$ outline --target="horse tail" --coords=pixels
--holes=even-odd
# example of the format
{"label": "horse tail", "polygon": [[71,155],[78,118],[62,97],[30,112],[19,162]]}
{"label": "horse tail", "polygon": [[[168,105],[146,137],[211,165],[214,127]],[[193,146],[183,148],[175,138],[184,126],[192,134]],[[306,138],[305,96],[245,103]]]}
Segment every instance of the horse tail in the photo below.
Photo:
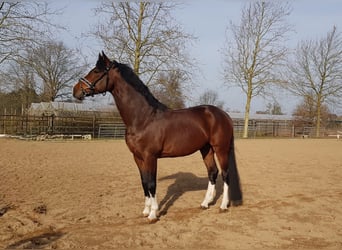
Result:
{"label": "horse tail", "polygon": [[241,188],[239,175],[236,162],[234,146],[234,136],[232,136],[228,156],[229,163],[228,168],[228,177],[229,193],[230,205],[235,206],[242,205],[243,197]]}

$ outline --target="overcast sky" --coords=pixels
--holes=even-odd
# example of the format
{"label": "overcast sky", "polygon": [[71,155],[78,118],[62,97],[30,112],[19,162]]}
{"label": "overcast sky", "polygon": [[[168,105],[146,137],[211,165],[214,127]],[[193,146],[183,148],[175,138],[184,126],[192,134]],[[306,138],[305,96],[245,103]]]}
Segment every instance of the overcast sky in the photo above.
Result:
{"label": "overcast sky", "polygon": [[[193,0],[191,1],[184,1],[184,4],[174,12],[174,16],[179,23],[183,25],[185,31],[192,34],[198,38],[189,50],[191,57],[196,58],[199,64],[201,74],[196,75],[195,80],[198,87],[192,92],[192,98],[194,99],[206,89],[212,89],[218,92],[221,100],[225,102],[225,106],[230,110],[235,111],[235,110],[244,111],[245,97],[238,88],[227,88],[223,87],[222,71],[222,63],[223,59],[220,51],[225,43],[225,32],[230,21],[237,24],[240,22],[241,8],[245,5],[247,1],[241,0],[217,0],[197,1]],[[290,37],[288,42],[290,47],[295,47],[300,40],[317,39],[324,37],[332,28],[334,24],[338,27],[338,31],[342,31],[342,0],[294,0],[290,1],[293,10],[287,21],[294,26],[295,31]],[[95,1],[74,0],[72,1],[60,0],[51,3],[57,7],[66,7],[63,16],[58,18],[59,22],[69,28],[70,33],[62,33],[59,38],[65,42],[68,46],[80,45],[85,47],[94,48],[95,55],[101,49],[97,44],[93,37],[78,39],[81,33],[86,33],[97,22],[98,18],[94,16],[93,8],[97,6],[99,2]],[[299,100],[290,96],[283,91],[278,91],[276,99],[281,105],[284,112],[290,114]],[[252,101],[252,113],[258,110],[264,110],[267,104],[273,100],[269,99],[257,98]],[[342,114],[341,109],[333,108],[334,111]],[[94,64],[97,58],[94,56]]]}

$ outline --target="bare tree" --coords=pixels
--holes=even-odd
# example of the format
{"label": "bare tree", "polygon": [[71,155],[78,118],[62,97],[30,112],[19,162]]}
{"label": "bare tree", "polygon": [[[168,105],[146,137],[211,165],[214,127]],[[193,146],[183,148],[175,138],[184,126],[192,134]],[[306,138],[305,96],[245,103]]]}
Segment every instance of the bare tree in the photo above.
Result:
{"label": "bare tree", "polygon": [[222,110],[224,107],[224,102],[220,100],[217,92],[213,90],[209,90],[209,89],[205,91],[204,92],[202,95],[200,95],[198,102],[199,105],[205,104],[214,105],[221,108]]}
{"label": "bare tree", "polygon": [[4,86],[4,90],[0,92],[0,107],[3,109],[12,110],[12,112],[19,113],[25,110],[30,106],[32,102],[36,102],[39,101],[39,97],[36,92],[34,76],[31,70],[23,65],[19,65],[19,61],[13,61],[7,66],[6,74],[2,74],[3,79],[1,81],[5,83]]}
{"label": "bare tree", "polygon": [[342,34],[338,32],[336,27],[333,27],[333,29],[327,33],[326,37],[319,40],[302,41],[298,46],[295,52],[294,62],[288,64],[288,76],[289,78],[286,86],[288,90],[297,95],[307,98],[312,98],[311,102],[306,103],[312,103],[315,114],[315,118],[316,136],[319,138],[322,118],[322,112],[323,104],[331,102],[341,104],[342,92]]}
{"label": "bare tree", "polygon": [[181,86],[181,82],[183,82],[182,74],[178,71],[170,71],[166,73],[160,73],[158,77],[157,82],[158,84],[151,86],[152,91],[159,100],[167,106],[172,109],[178,109],[183,108],[185,107],[184,100],[185,98],[183,94]]}
{"label": "bare tree", "polygon": [[192,35],[185,33],[172,17],[171,12],[177,5],[172,2],[105,2],[101,3],[103,4],[95,10],[98,15],[101,15],[101,20],[94,33],[95,36],[100,39],[106,49],[110,54],[115,59],[132,65],[133,69],[145,82],[148,85],[157,84],[158,73],[170,71],[180,71],[183,77],[190,78],[193,65],[186,52],[186,45],[194,38]]}
{"label": "bare tree", "polygon": [[252,1],[243,9],[240,24],[236,25],[231,22],[230,26],[233,36],[233,43],[229,43],[229,39],[227,36],[227,44],[223,51],[224,57],[224,76],[226,84],[240,87],[246,95],[244,131],[243,135],[244,139],[248,137],[248,126],[251,101],[253,97],[264,94],[268,85],[279,81],[275,68],[279,66],[284,58],[287,49],[283,44],[286,39],[287,33],[291,30],[291,26],[287,23],[285,19],[290,13],[290,8],[288,4],[284,4],[278,1]]}
{"label": "bare tree", "polygon": [[272,102],[274,103],[268,103],[266,107],[266,114],[277,115],[282,115],[284,114],[281,109],[281,105],[276,101]]}
{"label": "bare tree", "polygon": [[[16,60],[9,63],[6,68],[6,71],[2,73],[3,80],[1,81],[5,82],[4,87],[4,97],[8,98],[13,96],[12,101],[10,105],[15,105],[20,108],[28,108],[31,103],[38,100],[38,96],[36,92],[36,82],[31,68],[27,67],[23,60]],[[6,103],[5,102],[3,106],[7,106]]]}
{"label": "bare tree", "polygon": [[40,87],[41,97],[42,95],[42,101],[53,101],[57,98],[61,98],[69,96],[71,93],[71,87],[75,80],[76,79],[81,76],[85,69],[85,65],[75,54],[73,50],[69,49],[61,42],[50,41],[44,45],[32,48],[27,50],[27,58],[25,61],[27,67],[31,68],[32,72],[40,79],[42,83]]}
{"label": "bare tree", "polygon": [[10,1],[8,2],[0,2],[0,64],[1,64],[8,59],[12,59],[18,56],[25,47],[25,43],[34,43],[36,44],[41,42],[43,37],[51,36],[50,28],[57,25],[52,25],[48,18],[49,16],[58,14],[58,11],[51,11],[48,6],[48,3],[44,2],[21,1],[17,2]]}
{"label": "bare tree", "polygon": [[[297,105],[293,113],[293,115],[295,118],[295,122],[298,127],[298,125],[305,126],[315,126],[317,117],[317,109],[315,101],[315,98],[313,98],[314,94],[306,94],[308,95],[302,97],[303,99],[301,103]],[[327,105],[323,104],[321,106],[321,119],[320,117],[321,124],[325,125],[329,122],[328,121],[331,116],[331,114]]]}

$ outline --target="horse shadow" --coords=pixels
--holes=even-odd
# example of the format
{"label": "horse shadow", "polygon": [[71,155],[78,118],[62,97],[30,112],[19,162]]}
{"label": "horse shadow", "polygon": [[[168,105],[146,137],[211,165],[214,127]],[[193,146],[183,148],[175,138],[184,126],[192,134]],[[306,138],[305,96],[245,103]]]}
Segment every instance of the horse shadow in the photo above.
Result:
{"label": "horse shadow", "polygon": [[[178,172],[178,173],[163,177],[159,178],[159,181],[174,179],[174,182],[168,187],[167,192],[164,198],[160,201],[159,205],[160,209],[159,212],[159,216],[163,216],[167,214],[168,210],[184,193],[188,192],[206,190],[208,185],[208,178],[206,177],[201,178],[197,176],[192,173],[184,172]],[[218,177],[216,185],[216,195],[211,205],[215,205],[222,193],[223,185],[222,179]],[[203,192],[203,199],[206,193]],[[201,201],[198,201],[200,205]]]}
{"label": "horse shadow", "polygon": [[41,249],[51,245],[54,242],[61,238],[66,233],[58,232],[46,232],[39,235],[28,238],[23,239],[11,244],[6,247],[6,249],[18,249],[16,248],[25,249]]}

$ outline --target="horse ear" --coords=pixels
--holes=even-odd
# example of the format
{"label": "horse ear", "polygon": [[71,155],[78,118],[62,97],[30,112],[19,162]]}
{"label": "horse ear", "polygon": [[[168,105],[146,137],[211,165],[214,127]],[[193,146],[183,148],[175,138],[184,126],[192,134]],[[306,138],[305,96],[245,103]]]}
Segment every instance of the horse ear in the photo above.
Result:
{"label": "horse ear", "polygon": [[98,60],[96,64],[96,67],[99,69],[104,69],[106,67],[104,57],[103,59],[103,55],[100,54],[102,53],[99,53]]}
{"label": "horse ear", "polygon": [[102,50],[102,54],[103,60],[104,61],[106,66],[109,67],[111,63],[111,62]]}

